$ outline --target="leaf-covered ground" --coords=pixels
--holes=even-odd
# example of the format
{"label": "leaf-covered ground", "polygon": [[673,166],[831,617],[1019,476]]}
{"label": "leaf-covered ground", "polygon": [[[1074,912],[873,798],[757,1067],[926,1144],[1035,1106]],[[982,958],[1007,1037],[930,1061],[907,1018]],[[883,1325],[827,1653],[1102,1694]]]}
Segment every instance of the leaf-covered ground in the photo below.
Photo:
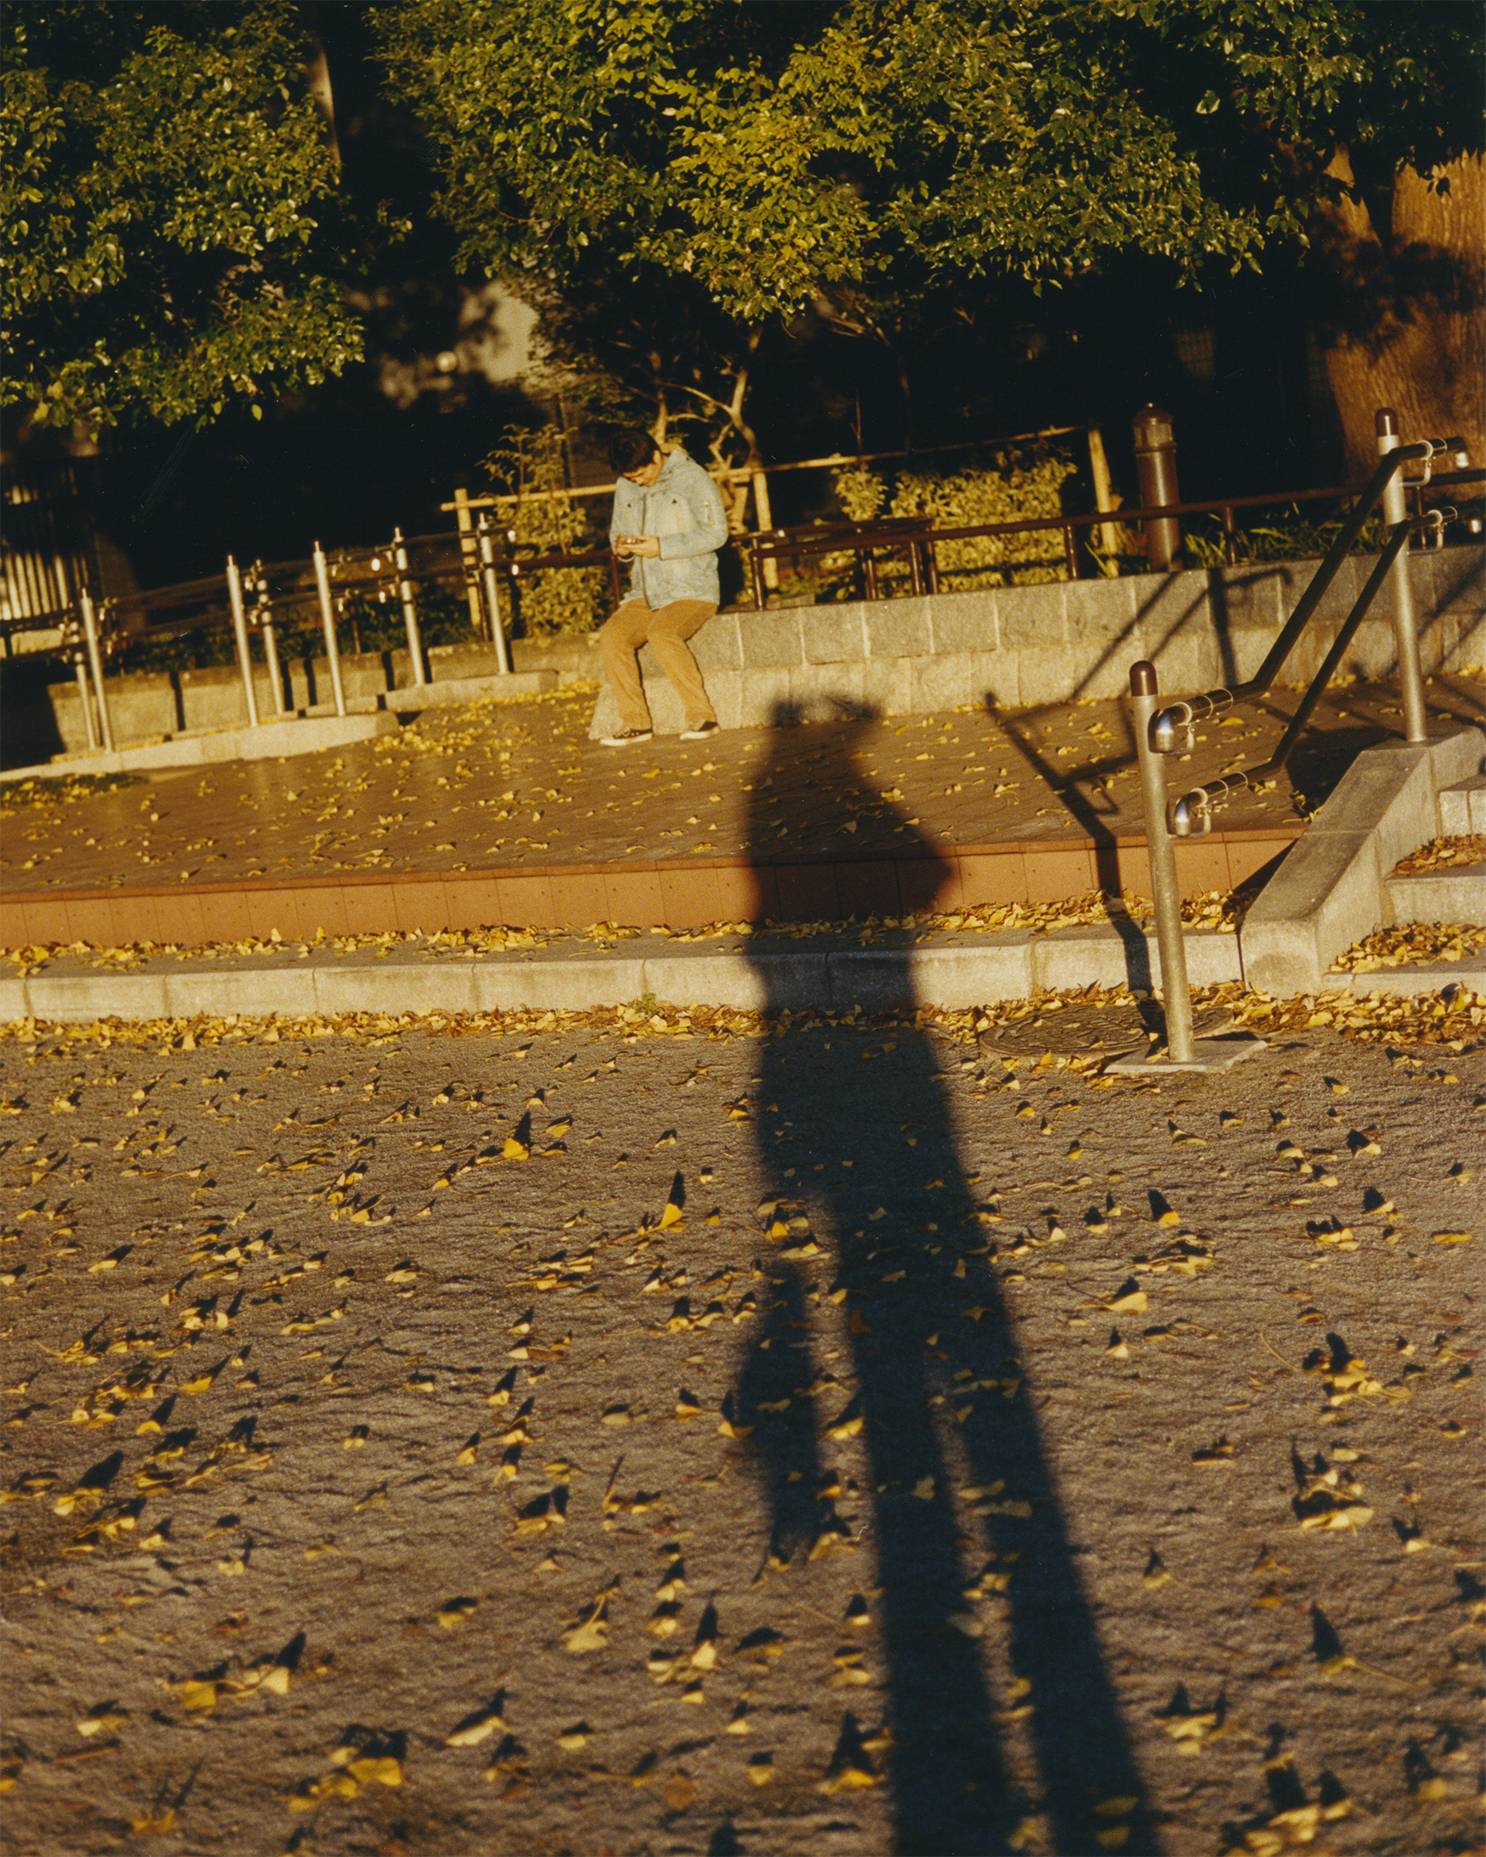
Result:
{"label": "leaf-covered ground", "polygon": [[[622,753],[586,741],[593,690],[567,689],[529,698],[429,712],[392,737],[288,761],[232,764],[138,777],[31,782],[0,793],[7,819],[0,868],[7,892],[354,872],[474,868],[677,855],[757,856],[899,850],[919,835],[944,844],[979,844],[1140,830],[1140,790],[1125,704],[1111,699],[989,714],[979,708],[783,730],[744,728],[700,744],[667,737]],[[1314,809],[1358,749],[1398,730],[1398,697],[1386,686],[1356,686],[1325,694],[1288,777],[1237,796],[1220,821],[1225,828],[1287,822]],[[1281,734],[1294,693],[1281,691],[1264,709],[1227,715],[1203,726],[1196,752],[1171,763],[1171,782],[1197,781],[1262,760]],[[1430,717],[1443,728],[1479,720],[1481,683],[1454,675],[1428,681]]]}
{"label": "leaf-covered ground", "polygon": [[1143,1036],[1130,1003],[1086,998],[918,1023],[756,1023],[724,1013],[397,1025],[24,1030],[0,1043],[0,1308],[4,1339],[5,1843],[16,1852],[626,1853],[1167,1852],[1461,1853],[1478,1847],[1478,1659],[1486,1626],[1480,1507],[1479,1281],[1486,1053],[1472,1006],[1252,1010],[1271,1046],[1224,1078],[1103,1080],[1097,1058]]}

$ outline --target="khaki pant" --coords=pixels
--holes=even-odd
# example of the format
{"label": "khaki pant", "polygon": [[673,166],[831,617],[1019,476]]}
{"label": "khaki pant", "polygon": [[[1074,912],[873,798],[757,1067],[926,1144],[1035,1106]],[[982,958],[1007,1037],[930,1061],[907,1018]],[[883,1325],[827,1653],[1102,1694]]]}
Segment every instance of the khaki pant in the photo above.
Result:
{"label": "khaki pant", "polygon": [[636,657],[641,644],[649,643],[681,698],[687,729],[715,719],[697,663],[685,643],[718,609],[713,601],[682,599],[655,610],[633,598],[622,604],[600,630],[599,641],[602,664],[615,694],[623,729],[648,729],[652,726]]}

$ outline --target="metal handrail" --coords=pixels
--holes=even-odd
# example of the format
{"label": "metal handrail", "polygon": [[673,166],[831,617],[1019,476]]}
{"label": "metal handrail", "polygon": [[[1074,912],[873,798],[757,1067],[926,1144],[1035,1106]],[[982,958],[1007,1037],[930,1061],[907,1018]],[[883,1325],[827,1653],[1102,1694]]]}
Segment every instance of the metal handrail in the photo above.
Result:
{"label": "metal handrail", "polygon": [[[1486,471],[1470,469],[1460,437],[1399,443],[1396,413],[1384,407],[1375,416],[1379,463],[1253,678],[1162,706],[1155,664],[1143,659],[1130,667],[1131,705],[1144,805],[1147,849],[1156,909],[1156,935],[1165,1005],[1165,1049],[1122,1057],[1111,1066],[1116,1072],[1217,1070],[1258,1048],[1254,1040],[1194,1036],[1173,840],[1210,831],[1213,812],[1235,794],[1283,768],[1381,588],[1391,578],[1405,737],[1411,744],[1428,740],[1417,632],[1404,550],[1416,532],[1437,547],[1454,508],[1425,510],[1421,494],[1434,477],[1433,462],[1449,451],[1460,469],[1439,475],[1451,484],[1479,481]],[[1164,756],[1194,747],[1196,722],[1266,693],[1291,654],[1366,521],[1379,506],[1387,526],[1385,543],[1273,751],[1263,763],[1218,776],[1168,803]],[[1416,476],[1404,475],[1410,463],[1422,467]]]}
{"label": "metal handrail", "polygon": [[[1254,675],[1250,679],[1166,704],[1156,710],[1150,726],[1151,748],[1158,756],[1184,752],[1193,745],[1196,723],[1267,694],[1300,640],[1365,523],[1411,461],[1425,466],[1423,477],[1403,480],[1404,487],[1421,491],[1430,480],[1432,460],[1446,452],[1462,455],[1463,440],[1454,437],[1397,446],[1383,454],[1373,476]],[[1284,768],[1314,709],[1373,602],[1414,534],[1422,529],[1441,530],[1448,516],[1442,511],[1417,510],[1390,522],[1385,545],[1276,747],[1263,763],[1218,777],[1180,796],[1170,807],[1170,828],[1179,838],[1209,832],[1213,812],[1230,798]],[[1486,470],[1463,468],[1447,474],[1450,484],[1486,479]]]}

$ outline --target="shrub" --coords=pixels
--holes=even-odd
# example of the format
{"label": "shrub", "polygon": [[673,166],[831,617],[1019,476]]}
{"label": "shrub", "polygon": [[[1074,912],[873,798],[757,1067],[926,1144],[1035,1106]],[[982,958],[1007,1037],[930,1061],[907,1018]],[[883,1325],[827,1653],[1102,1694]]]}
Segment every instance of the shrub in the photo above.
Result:
{"label": "shrub", "polygon": [[[1049,446],[1025,445],[997,452],[989,463],[947,472],[902,468],[889,475],[855,465],[838,471],[832,480],[839,505],[850,521],[869,521],[881,516],[918,518],[939,528],[1057,517],[1062,514],[1062,486],[1076,467],[1067,455]],[[940,581],[945,590],[1045,582],[1062,578],[1066,572],[1061,531],[1047,530],[1008,536],[973,537],[940,543],[935,547]],[[887,591],[900,591],[910,578],[906,559],[886,557],[879,563],[879,580]],[[840,585],[840,568],[823,575],[822,592]]]}
{"label": "shrub", "polygon": [[[562,433],[552,425],[533,431],[512,430],[482,463],[495,488],[504,493],[496,512],[499,523],[515,530],[518,543],[546,552],[583,550],[589,542],[588,518],[577,500],[536,494],[566,488]],[[519,577],[519,610],[523,632],[531,636],[590,632],[605,614],[609,576],[603,568],[537,570]]]}

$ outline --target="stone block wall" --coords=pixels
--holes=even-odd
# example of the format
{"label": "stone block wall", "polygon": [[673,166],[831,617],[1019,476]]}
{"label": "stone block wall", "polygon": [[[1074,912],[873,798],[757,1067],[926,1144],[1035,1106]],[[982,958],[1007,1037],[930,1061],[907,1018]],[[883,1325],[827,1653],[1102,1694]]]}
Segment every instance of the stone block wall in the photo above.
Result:
{"label": "stone block wall", "polygon": [[[777,611],[719,614],[692,642],[723,727],[766,725],[780,704],[792,705],[804,719],[823,718],[851,705],[897,715],[979,704],[1014,707],[1124,694],[1132,661],[1154,660],[1165,692],[1183,695],[1252,676],[1319,565],[1314,560],[967,592]],[[1471,546],[1409,557],[1425,672],[1486,665],[1486,548]],[[1302,685],[1314,674],[1372,565],[1365,556],[1346,561],[1281,675],[1281,684]],[[1342,662],[1343,673],[1381,678],[1395,663],[1391,594],[1384,588]],[[683,726],[679,703],[647,648],[640,659],[656,729],[666,733]],[[608,692],[600,697],[590,733],[602,735],[618,725]]]}

